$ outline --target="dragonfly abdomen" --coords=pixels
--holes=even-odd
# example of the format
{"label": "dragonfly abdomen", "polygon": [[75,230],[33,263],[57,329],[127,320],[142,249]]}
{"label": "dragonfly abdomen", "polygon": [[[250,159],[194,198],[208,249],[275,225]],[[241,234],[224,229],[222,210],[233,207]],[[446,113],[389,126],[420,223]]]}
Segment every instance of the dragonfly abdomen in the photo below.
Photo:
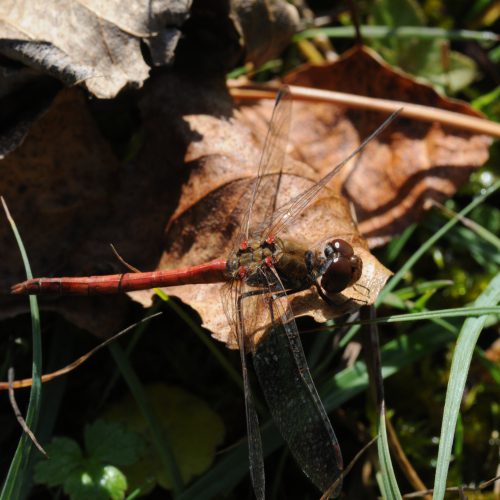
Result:
{"label": "dragonfly abdomen", "polygon": [[228,268],[227,261],[223,259],[217,259],[207,263],[182,269],[108,275],[84,277],[36,278],[14,285],[10,292],[14,294],[57,294],[80,295],[90,295],[109,294],[149,289],[157,287],[165,287],[189,284],[203,284],[223,282],[228,280]]}

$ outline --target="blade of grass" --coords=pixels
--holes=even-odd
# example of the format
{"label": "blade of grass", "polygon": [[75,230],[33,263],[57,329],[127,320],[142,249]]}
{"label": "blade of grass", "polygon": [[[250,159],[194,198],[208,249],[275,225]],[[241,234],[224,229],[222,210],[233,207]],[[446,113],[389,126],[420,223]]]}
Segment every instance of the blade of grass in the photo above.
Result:
{"label": "blade of grass", "polygon": [[450,220],[423,244],[420,247],[405,263],[391,279],[384,288],[377,298],[376,305],[378,305],[383,301],[384,297],[394,289],[404,276],[423,255],[442,237],[453,227],[459,222],[461,217],[463,217],[486,200],[485,199],[491,195],[500,188],[500,181],[498,181],[487,189],[484,190],[482,194],[478,196]]}
{"label": "blade of grass", "polygon": [[[236,486],[244,477],[249,475],[247,440],[243,439],[220,459],[217,464],[186,489],[176,500],[208,500],[214,498],[220,498],[223,494]],[[382,375],[385,379],[420,358],[433,352],[451,340],[457,338],[454,334],[436,327],[432,324],[418,329],[410,336],[403,335],[399,338],[385,344],[381,351],[382,367]],[[331,412],[349,399],[366,390],[368,383],[368,377],[366,366],[363,362],[357,362],[352,366],[338,373],[320,388],[319,392],[322,397],[327,412]],[[261,426],[264,453],[266,457],[283,445],[283,440],[270,420]]]}
{"label": "blade of grass", "polygon": [[433,204],[444,214],[449,217],[458,217],[465,228],[469,230],[473,233],[473,237],[477,236],[483,240],[489,243],[499,251],[500,249],[500,239],[486,228],[472,220],[465,217],[459,215],[455,212],[437,201],[433,201]]}
{"label": "blade of grass", "polygon": [[170,298],[162,289],[155,288],[154,290],[158,297],[165,301],[191,329],[208,349],[220,365],[226,372],[232,381],[243,391],[243,384],[241,375],[238,372],[229,362],[225,356],[219,351],[215,344],[180,306],[170,299]]}
{"label": "blade of grass", "polygon": [[[32,431],[36,432],[40,413],[41,399],[42,347],[41,340],[40,317],[36,297],[30,295],[29,298],[32,328],[32,376],[33,380],[25,422]],[[0,495],[0,500],[14,500],[19,498],[22,485],[29,480],[30,462],[33,444],[27,435],[23,433],[19,441]],[[8,208],[4,199],[0,197],[7,218],[15,237],[22,257],[27,279],[33,278],[27,254],[17,227],[9,212]]]}
{"label": "blade of grass", "polygon": [[417,227],[417,224],[410,224],[403,232],[403,233],[389,242],[385,250],[385,257],[384,261],[388,264],[392,262],[397,258],[401,251],[414,233]]}
{"label": "blade of grass", "polygon": [[363,307],[361,311],[363,319],[366,319],[368,324],[362,330],[361,340],[363,347],[363,352],[366,366],[369,376],[370,392],[376,407],[377,423],[377,445],[381,476],[381,492],[384,499],[391,500],[401,500],[401,496],[395,475],[391,457],[389,450],[387,433],[385,420],[386,416],[381,356],[379,339],[377,325],[371,320],[375,319],[375,308],[373,305],[368,307]]}
{"label": "blade of grass", "polygon": [[406,302],[415,298],[422,294],[428,293],[430,291],[434,292],[434,291],[451,286],[454,282],[451,280],[433,280],[417,283],[411,286],[400,288],[385,298],[384,304],[391,307],[397,308],[408,309]]}
{"label": "blade of grass", "polygon": [[[469,40],[495,42],[499,42],[499,36],[497,33],[485,31],[459,30],[447,30],[442,28],[438,28],[417,26],[401,26],[397,27],[377,26],[369,26],[365,25],[360,27],[362,36],[368,38],[384,38],[388,37],[401,39],[416,37],[421,40],[435,39],[444,38],[450,40]],[[319,35],[335,38],[354,38],[356,35],[354,26],[318,28],[309,29],[295,35],[293,39],[295,41],[306,38],[313,38]]]}
{"label": "blade of grass", "polygon": [[390,500],[398,500],[402,499],[397,483],[391,459],[388,442],[385,418],[386,418],[385,406],[383,403],[379,421],[379,437],[377,441],[378,456],[380,462],[381,478],[382,498]]}
{"label": "blade of grass", "polygon": [[166,475],[172,485],[175,496],[179,495],[183,488],[183,483],[179,469],[172,449],[169,440],[161,426],[147,398],[143,387],[137,375],[130,364],[127,356],[119,345],[112,344],[108,347],[123,377],[127,383],[147,423],[152,435],[152,441],[158,453]]}
{"label": "blade of grass", "polygon": [[500,306],[476,307],[471,307],[453,308],[449,309],[435,310],[427,310],[416,313],[398,314],[385,317],[375,318],[372,322],[376,324],[385,323],[396,323],[414,321],[449,318],[474,316],[493,315],[500,315]]}
{"label": "blade of grass", "polygon": [[[120,372],[118,368],[116,368],[110,377],[108,383],[102,391],[99,401],[96,404],[96,408],[103,407],[108,399],[117,381],[120,376]],[[126,347],[126,356],[129,357],[149,325],[145,322],[137,325],[131,338]],[[145,310],[143,319],[145,318],[150,314],[154,315],[160,310],[160,303],[155,303],[149,308]]]}
{"label": "blade of grass", "polygon": [[[41,412],[43,417],[39,422],[37,429],[37,435],[41,443],[48,443],[53,433],[54,428],[61,409],[62,402],[68,381],[68,377],[62,377],[44,385]],[[75,343],[75,336],[68,333],[68,325],[63,320],[58,319],[51,329],[59,334],[52,336],[49,347],[45,347],[44,354],[46,361],[46,368],[49,372],[57,369],[58,366],[61,366],[70,362],[74,351]],[[26,498],[33,485],[33,478],[31,474],[28,482],[23,483],[20,498]],[[38,462],[45,459],[39,455],[33,457],[34,466]]]}
{"label": "blade of grass", "polygon": [[[445,328],[449,326],[442,321],[445,318],[453,318],[474,317],[486,315],[493,317],[500,314],[500,306],[484,307],[467,307],[435,310],[428,310],[412,313],[390,315],[390,316],[375,318],[369,321],[361,320],[345,323],[346,326],[353,325],[357,327],[368,324],[379,324],[398,323],[428,320],[433,320]],[[339,327],[333,325],[332,326],[315,328],[304,331],[303,333],[329,333]]]}
{"label": "blade of grass", "polygon": [[[457,420],[469,367],[476,343],[488,316],[482,316],[478,318],[469,318],[465,321],[458,338],[452,361],[444,409],[435,478],[433,499],[441,500],[444,496],[446,488],[446,481]],[[476,307],[488,307],[496,305],[500,300],[500,273],[490,283],[483,293],[479,296],[475,303]]]}

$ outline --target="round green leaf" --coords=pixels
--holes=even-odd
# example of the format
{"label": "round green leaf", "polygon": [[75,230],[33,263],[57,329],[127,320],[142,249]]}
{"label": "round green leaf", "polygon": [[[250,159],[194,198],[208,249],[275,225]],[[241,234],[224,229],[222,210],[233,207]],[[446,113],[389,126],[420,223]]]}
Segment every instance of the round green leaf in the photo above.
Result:
{"label": "round green leaf", "polygon": [[[147,395],[154,410],[160,422],[172,449],[183,480],[186,484],[195,476],[200,474],[210,467],[215,457],[216,447],[223,441],[224,431],[222,420],[205,402],[179,388],[160,384],[155,384],[146,388]],[[140,487],[142,491],[147,485],[151,486],[151,478],[155,477],[157,483],[168,490],[172,486],[161,470],[160,460],[149,437],[148,426],[132,397],[129,396],[112,407],[105,413],[105,418],[125,424],[129,428],[143,435],[148,443],[147,449],[141,460],[132,466],[123,468],[128,477],[131,488]]]}

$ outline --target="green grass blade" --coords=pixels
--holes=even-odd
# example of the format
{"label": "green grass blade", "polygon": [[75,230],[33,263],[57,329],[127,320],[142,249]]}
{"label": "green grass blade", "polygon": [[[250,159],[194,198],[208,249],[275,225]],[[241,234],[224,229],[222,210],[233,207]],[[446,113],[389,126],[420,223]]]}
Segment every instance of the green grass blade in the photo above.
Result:
{"label": "green grass blade", "polygon": [[[26,423],[32,431],[36,432],[41,406],[41,398],[42,348],[39,310],[36,296],[29,296],[32,327],[32,384],[26,418]],[[22,485],[29,480],[27,476],[30,470],[30,460],[33,444],[24,432],[20,439],[0,494],[0,500],[15,500],[19,498]],[[32,274],[27,255],[20,235],[15,223],[8,210],[3,197],[1,199],[4,210],[17,242],[25,268],[27,279],[32,279]]]}
{"label": "green grass blade", "polygon": [[[237,485],[243,478],[249,475],[247,442],[245,438],[224,455],[211,469],[192,484],[179,496],[176,500],[208,500],[214,498],[220,498],[223,493],[229,491]],[[404,335],[399,338],[385,344],[381,350],[382,368],[382,374],[383,378],[389,377],[408,365],[440,348],[448,342],[457,336],[432,324],[418,329],[409,336]],[[319,391],[327,412],[331,412],[353,397],[366,390],[368,386],[368,376],[366,365],[362,362],[357,362],[352,366],[338,373],[322,386]],[[261,426],[264,454],[266,457],[283,445],[283,440],[272,423],[269,421]]]}
{"label": "green grass blade", "polygon": [[181,307],[173,301],[170,298],[164,291],[155,287],[155,292],[157,296],[167,303],[171,308],[191,329],[209,350],[219,364],[226,372],[231,380],[243,391],[243,383],[241,374],[232,366],[224,355],[220,351],[213,341],[209,337]]}
{"label": "green grass blade", "polygon": [[433,310],[428,310],[415,313],[398,314],[385,317],[376,318],[369,323],[377,324],[386,323],[399,323],[415,321],[429,320],[446,318],[465,317],[474,317],[486,315],[500,315],[500,306],[490,306],[480,307],[470,306],[472,307],[467,307]]}
{"label": "green grass blade", "polygon": [[174,494],[177,496],[183,489],[183,483],[178,465],[168,439],[159,422],[149,402],[142,385],[131,365],[126,355],[118,344],[110,344],[109,349],[123,377],[127,383],[133,396],[137,403],[144,417],[147,422],[152,435],[152,440],[160,457],[165,473],[173,487]]}
{"label": "green grass blade", "polygon": [[485,201],[485,199],[491,195],[500,188],[500,179],[478,196],[454,217],[449,221],[432,236],[412,255],[391,279],[384,288],[377,298],[376,305],[379,305],[387,294],[391,292],[399,283],[405,275],[422,256],[442,237],[454,226],[459,222],[461,218]]}
{"label": "green grass blade", "polygon": [[[386,415],[381,353],[378,328],[375,324],[371,323],[364,327],[360,340],[363,351],[367,371],[369,375],[370,391],[375,404],[377,417],[376,421],[377,429],[377,447],[381,477],[380,487],[383,498],[389,500],[402,500],[401,495],[395,474],[389,449],[386,425]],[[361,318],[371,320],[375,319],[375,306],[361,308]]]}
{"label": "green grass blade", "polygon": [[379,421],[379,434],[377,442],[378,454],[380,462],[381,478],[381,482],[380,484],[383,498],[389,500],[401,500],[402,497],[398,487],[390,455],[387,434],[385,416],[385,408],[382,409]]}
{"label": "green grass blade", "polygon": [[385,257],[384,262],[389,264],[395,260],[398,256],[417,228],[417,224],[411,224],[400,235],[389,242],[385,250]]}
{"label": "green grass blade", "polygon": [[[478,318],[469,318],[465,321],[458,338],[452,362],[445,403],[434,485],[434,500],[440,500],[444,498],[446,487],[446,481],[450,460],[457,419],[469,368],[471,360],[477,340],[488,316],[482,316]],[[496,305],[500,300],[500,273],[490,283],[483,293],[475,300],[475,305],[479,307],[488,307]]]}
{"label": "green grass blade", "polygon": [[399,307],[399,302],[413,299],[422,294],[432,291],[436,291],[442,288],[445,288],[453,285],[453,281],[448,279],[444,280],[434,280],[418,283],[411,286],[400,288],[386,297],[384,304],[394,307]]}
{"label": "green grass blade", "polygon": [[[461,30],[448,30],[441,28],[418,26],[401,26],[397,27],[377,26],[371,26],[365,25],[359,27],[363,37],[375,39],[388,37],[401,39],[417,37],[420,40],[444,39],[451,40],[471,40],[494,43],[499,41],[499,35],[493,32],[483,31]],[[294,41],[321,36],[326,36],[334,38],[356,38],[356,32],[354,26],[345,26],[341,27],[337,27],[315,28],[306,30],[294,36]]]}

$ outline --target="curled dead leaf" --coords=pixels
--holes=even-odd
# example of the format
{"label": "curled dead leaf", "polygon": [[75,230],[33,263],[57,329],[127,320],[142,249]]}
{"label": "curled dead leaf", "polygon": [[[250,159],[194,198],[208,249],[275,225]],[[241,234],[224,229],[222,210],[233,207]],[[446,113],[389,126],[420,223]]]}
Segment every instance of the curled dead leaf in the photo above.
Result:
{"label": "curled dead leaf", "polygon": [[[99,98],[113,98],[125,87],[140,88],[149,76],[150,66],[171,66],[175,60],[180,66],[191,66],[199,68],[229,70],[242,61],[244,52],[247,60],[259,64],[281,52],[297,29],[298,15],[295,8],[283,0],[268,3],[264,0],[215,0],[204,2],[169,0],[129,3],[90,1],[83,3],[61,0],[49,3],[38,0],[4,0],[0,5],[0,55],[24,65],[14,71],[9,67],[8,73],[10,81],[16,73],[20,84],[26,81],[26,67],[31,69],[30,79],[49,74],[67,86],[83,84],[90,93]],[[148,47],[150,53],[144,58],[142,44]]]}
{"label": "curled dead leaf", "polygon": [[257,67],[278,56],[286,47],[298,29],[299,23],[299,16],[296,6],[282,0],[270,2],[259,0],[231,0],[233,24],[240,34],[242,45],[245,49],[245,61],[253,63]]}
{"label": "curled dead leaf", "polygon": [[[396,126],[398,133],[386,134],[371,144],[357,159],[355,167],[344,171],[342,179],[342,191],[355,207],[360,230],[372,247],[388,240],[420,217],[429,200],[442,200],[452,195],[468,178],[473,169],[480,167],[488,158],[489,137],[442,126],[438,123],[430,124],[400,118]],[[482,116],[465,103],[442,97],[431,87],[420,83],[408,75],[387,65],[372,51],[364,47],[358,47],[345,54],[333,63],[319,66],[306,66],[291,73],[284,79],[288,83],[427,105],[474,116]],[[374,111],[348,110],[342,107],[308,103],[296,103],[291,135],[292,156],[309,164],[322,175],[351,150],[381,121],[383,115]]]}
{"label": "curled dead leaf", "polygon": [[[391,273],[369,252],[366,243],[357,231],[347,202],[330,190],[326,191],[308,207],[280,237],[284,239],[299,239],[308,249],[328,237],[341,237],[349,242],[363,262],[363,270],[360,280],[341,294],[332,298],[337,304],[334,308],[325,302],[314,288],[290,295],[292,310],[296,316],[310,315],[320,322],[347,313],[362,305],[373,304]],[[238,224],[243,208],[238,203],[251,186],[252,177],[239,177],[233,171],[233,179],[214,190],[210,190],[210,174],[205,171],[206,185],[207,193],[184,211],[178,211],[171,221],[166,237],[166,247],[159,268],[167,268],[192,264],[198,260],[201,253],[206,260],[228,255],[233,248],[233,239],[238,233]],[[237,349],[237,341],[224,313],[221,301],[221,291],[225,284],[187,285],[164,289],[168,293],[178,297],[195,309],[201,316],[204,327],[211,331],[213,336],[233,349]],[[305,165],[291,161],[288,169],[294,168],[295,174],[285,174],[281,179],[278,205],[310,187],[313,182],[303,175],[309,170]],[[151,304],[151,291],[131,292],[132,297],[146,305]],[[254,325],[257,332],[256,342],[260,338],[269,323]]]}
{"label": "curled dead leaf", "polygon": [[[11,171],[10,182],[2,187],[32,256],[33,269],[37,275],[74,275],[114,273],[123,270],[106,244],[112,241],[126,260],[143,270],[180,267],[227,256],[243,207],[239,201],[255,176],[263,139],[247,122],[242,111],[233,116],[230,98],[222,80],[202,84],[172,75],[166,75],[152,80],[145,90],[141,104],[142,120],[146,139],[138,156],[117,174],[117,162],[93,122],[85,101],[77,91],[61,94],[51,109],[30,132],[24,144],[4,161],[5,171]],[[333,185],[329,193],[325,192],[295,222],[290,231],[311,242],[337,235],[351,240],[357,251],[366,251],[366,247],[354,228],[349,208]],[[123,316],[114,301],[122,303],[118,297],[72,298],[61,300],[47,299],[41,304],[59,311],[80,326],[102,335],[118,327]],[[168,290],[171,294],[179,296],[201,313],[204,322],[222,341],[231,342],[215,285]],[[285,165],[279,204],[317,181],[318,175],[304,163],[290,161]],[[363,279],[372,280],[362,285],[374,295],[359,299],[370,303],[387,278],[389,273],[366,255]],[[2,290],[6,291],[14,283],[22,280],[22,271],[16,253],[1,263]],[[315,300],[319,319],[324,306],[313,292],[306,298],[293,297],[298,313],[308,313]],[[20,310],[19,300],[7,296],[2,313],[11,315]],[[0,227],[6,247],[13,248],[14,243],[8,228],[3,223]],[[20,166],[33,163],[33,158],[39,158],[30,170]],[[8,195],[17,189],[18,195]]]}

